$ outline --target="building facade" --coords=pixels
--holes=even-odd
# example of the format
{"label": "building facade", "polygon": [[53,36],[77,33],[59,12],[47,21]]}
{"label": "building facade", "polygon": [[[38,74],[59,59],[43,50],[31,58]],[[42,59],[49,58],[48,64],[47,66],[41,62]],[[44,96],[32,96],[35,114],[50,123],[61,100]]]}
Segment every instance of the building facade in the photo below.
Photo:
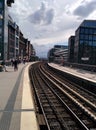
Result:
{"label": "building facade", "polygon": [[24,38],[22,33],[19,28],[19,27],[12,19],[8,14],[8,6],[11,6],[12,3],[14,3],[14,0],[0,0],[0,64],[3,61],[8,62],[12,59],[26,58],[28,61],[32,55],[35,54],[35,51],[29,40]]}
{"label": "building facade", "polygon": [[15,58],[15,24],[10,16],[9,15],[8,26],[8,50],[7,59],[9,60]]}
{"label": "building facade", "polygon": [[10,16],[8,18],[8,46],[7,59],[8,60],[19,58],[19,26],[14,22]]}
{"label": "building facade", "polygon": [[11,6],[12,3],[14,3],[14,0],[0,0],[0,61],[6,61],[8,58],[8,7],[6,6]]}
{"label": "building facade", "polygon": [[68,58],[68,46],[62,45],[55,45],[54,48],[55,52],[54,50],[54,61],[55,63],[59,63],[62,64],[60,63],[64,64],[62,63],[67,62]]}
{"label": "building facade", "polygon": [[54,62],[54,53],[55,49],[53,48],[49,50],[47,55],[49,63],[50,62]]}
{"label": "building facade", "polygon": [[88,64],[92,65],[96,65],[96,20],[84,20],[78,28],[75,33],[75,38],[74,53],[74,62],[77,63]]}
{"label": "building facade", "polygon": [[61,64],[62,63],[67,62],[68,58],[68,46],[60,45],[55,45],[54,48],[50,49],[48,53],[48,60],[49,62],[53,62]]}
{"label": "building facade", "polygon": [[75,40],[75,36],[70,36],[68,40],[68,62],[74,62],[74,48]]}
{"label": "building facade", "polygon": [[20,30],[19,41],[19,59],[23,60],[26,55],[26,48],[25,39],[22,32]]}
{"label": "building facade", "polygon": [[19,32],[19,27],[15,22],[15,54],[14,58],[17,59],[15,58],[19,58],[19,36],[20,30]]}
{"label": "building facade", "polygon": [[0,60],[2,61],[3,60],[7,60],[8,46],[8,10],[6,2],[6,0],[0,0]]}
{"label": "building facade", "polygon": [[30,57],[30,61],[36,61],[37,59],[35,50],[32,44],[30,44],[30,49],[31,53]]}

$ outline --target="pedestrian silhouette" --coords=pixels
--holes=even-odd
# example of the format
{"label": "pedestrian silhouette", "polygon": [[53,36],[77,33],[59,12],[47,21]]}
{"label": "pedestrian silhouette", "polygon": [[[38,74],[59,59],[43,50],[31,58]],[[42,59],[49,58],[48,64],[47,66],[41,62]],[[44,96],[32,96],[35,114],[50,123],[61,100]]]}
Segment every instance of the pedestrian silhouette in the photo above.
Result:
{"label": "pedestrian silhouette", "polygon": [[18,62],[16,58],[13,62],[14,67],[14,71],[17,71],[18,69]]}

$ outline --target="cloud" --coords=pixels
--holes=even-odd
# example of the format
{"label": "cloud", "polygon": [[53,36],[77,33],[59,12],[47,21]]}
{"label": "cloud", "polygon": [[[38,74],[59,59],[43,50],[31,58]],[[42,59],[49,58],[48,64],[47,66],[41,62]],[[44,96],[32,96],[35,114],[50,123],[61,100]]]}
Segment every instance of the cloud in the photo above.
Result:
{"label": "cloud", "polygon": [[44,3],[42,3],[40,9],[39,9],[32,14],[28,17],[29,21],[34,24],[40,24],[44,25],[47,24],[51,24],[54,17],[54,11],[51,7],[51,9],[46,9],[46,7]]}
{"label": "cloud", "polygon": [[[38,55],[44,55],[44,50],[46,54],[48,50],[48,49],[53,46],[56,42],[56,41],[60,41],[62,40],[67,43],[68,43],[68,40],[69,36],[74,35],[75,31],[82,21],[82,19],[83,19],[87,18],[90,19],[90,17],[95,19],[96,17],[95,10],[96,0],[53,0],[16,0],[16,1],[12,6],[10,9],[10,13],[12,14],[12,18],[14,18],[14,21],[19,25],[20,29],[24,35],[24,37],[29,39],[33,45],[34,43],[38,43],[34,45],[36,50],[38,53]],[[78,17],[81,18],[81,19],[78,19]]]}
{"label": "cloud", "polygon": [[82,1],[80,5],[74,10],[73,14],[83,18],[84,17],[85,17],[89,16],[92,12],[96,10],[96,0],[87,1],[85,0],[83,1]]}
{"label": "cloud", "polygon": [[46,24],[51,24],[54,17],[54,11],[55,10],[51,9],[47,11],[45,16],[44,20]]}
{"label": "cloud", "polygon": [[8,9],[9,13],[12,17],[14,21],[18,24],[20,23],[20,21],[24,20],[28,14],[28,10],[27,12],[28,9],[30,12],[29,8],[26,8],[27,5],[28,7],[28,3],[26,0],[26,6],[25,4],[21,4],[25,1],[23,0],[18,1],[20,0],[15,0],[17,1],[13,4],[11,8],[9,6]]}

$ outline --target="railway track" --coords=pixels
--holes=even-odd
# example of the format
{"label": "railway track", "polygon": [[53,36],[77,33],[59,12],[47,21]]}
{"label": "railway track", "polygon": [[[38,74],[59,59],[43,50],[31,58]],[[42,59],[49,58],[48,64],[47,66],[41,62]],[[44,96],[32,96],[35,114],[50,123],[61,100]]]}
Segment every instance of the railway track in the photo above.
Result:
{"label": "railway track", "polygon": [[85,100],[85,98],[79,94],[69,86],[65,85],[64,83],[57,79],[58,78],[54,76],[45,70],[42,66],[42,65],[35,64],[34,66],[33,64],[31,71],[30,70],[30,75],[33,87],[37,97],[45,119],[48,130],[88,130],[95,130],[96,128],[96,121],[95,104],[93,104],[89,101]]}
{"label": "railway track", "polygon": [[[89,111],[91,106],[91,112],[93,109],[93,112],[95,116],[94,115],[94,120],[96,120],[96,116],[95,118],[96,114],[96,95],[92,93],[87,90],[82,88],[83,87],[78,86],[75,84],[67,80],[67,82],[63,79],[62,81],[62,77],[58,77],[58,75],[52,74],[54,73],[49,71],[48,72],[48,68],[46,68],[44,69],[44,67],[42,67],[42,70],[54,80],[56,81],[54,82],[60,83],[60,86],[61,84],[63,89],[63,86],[65,90],[66,88],[66,92],[67,90],[69,94],[70,92],[70,96],[72,94],[75,98],[78,97],[76,98],[80,98],[80,102],[81,100],[87,104]],[[45,70],[45,69],[47,69],[47,71]]]}
{"label": "railway track", "polygon": [[[47,66],[45,65],[44,64],[43,69],[48,69],[47,70],[48,73],[49,71],[49,73],[54,75],[54,77],[58,77],[58,78],[62,83],[63,81],[66,85],[70,86],[70,88],[77,92],[81,95],[86,99],[87,99],[94,104],[95,108],[96,111],[96,94],[93,93],[88,90],[87,90],[83,87],[82,86],[72,82],[65,78],[64,75],[60,74],[60,72],[57,72],[55,69],[55,71],[51,69],[50,71],[50,67],[49,69],[48,64]],[[59,78],[58,76],[59,74]],[[48,68],[46,68],[46,67],[47,67]]]}

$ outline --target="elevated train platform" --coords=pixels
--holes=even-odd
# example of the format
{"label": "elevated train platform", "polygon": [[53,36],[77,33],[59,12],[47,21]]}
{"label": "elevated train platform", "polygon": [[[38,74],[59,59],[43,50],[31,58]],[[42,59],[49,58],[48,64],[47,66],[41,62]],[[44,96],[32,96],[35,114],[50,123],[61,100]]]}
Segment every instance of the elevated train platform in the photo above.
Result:
{"label": "elevated train platform", "polygon": [[92,82],[96,83],[96,72],[86,71],[88,70],[81,69],[70,67],[63,66],[58,64],[50,63],[48,63],[48,65],[54,68],[62,71],[73,75],[81,78]]}
{"label": "elevated train platform", "polygon": [[73,82],[77,84],[78,85],[82,86],[82,88],[83,88],[90,91],[91,92],[95,93],[96,95],[96,72],[93,72],[89,71],[79,68],[73,68],[72,66],[68,67],[57,64],[52,63],[48,63],[49,67],[50,67],[56,71],[57,70],[58,70],[60,75],[62,75],[67,79],[68,79]]}
{"label": "elevated train platform", "polygon": [[[14,70],[12,66],[7,66],[7,71],[9,72],[0,72],[0,130],[39,130],[39,129],[35,112],[35,108],[33,99],[32,94],[30,88],[30,84],[28,70],[30,65],[33,64],[34,64],[34,62],[32,63],[20,64],[17,71],[14,72]],[[96,73],[94,72],[85,71],[80,69],[74,69],[70,67],[66,67],[51,63],[48,63],[48,65],[54,68],[64,72],[69,73],[78,77],[83,78],[95,84],[96,84]]]}
{"label": "elevated train platform", "polygon": [[0,72],[0,130],[37,130],[39,129],[38,126],[35,113],[34,100],[33,102],[32,94],[30,90],[30,84],[28,70],[29,66],[33,63],[27,63],[25,64],[20,64],[17,71],[14,72],[14,70],[12,66],[7,66],[7,71],[9,72]]}

